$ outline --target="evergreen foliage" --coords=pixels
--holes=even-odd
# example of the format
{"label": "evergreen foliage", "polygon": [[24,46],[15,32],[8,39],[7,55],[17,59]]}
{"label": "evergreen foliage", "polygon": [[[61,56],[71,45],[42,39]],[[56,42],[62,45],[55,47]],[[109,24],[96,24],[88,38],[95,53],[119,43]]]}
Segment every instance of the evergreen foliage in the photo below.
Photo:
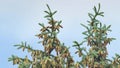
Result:
{"label": "evergreen foliage", "polygon": [[[73,66],[73,62],[74,62],[72,58],[68,49],[70,49],[63,44],[65,43],[61,43],[57,37],[58,32],[59,34],[60,28],[64,28],[61,26],[61,22],[63,21],[56,21],[53,17],[54,15],[57,11],[52,12],[48,5],[47,4],[48,11],[44,11],[47,15],[44,17],[47,18],[48,22],[49,25],[47,26],[44,25],[44,23],[39,23],[39,24],[42,28],[40,29],[40,33],[36,35],[39,39],[41,39],[40,43],[43,45],[44,49],[44,51],[40,50],[36,50],[31,48],[29,44],[28,46],[26,42],[24,44],[23,42],[20,44],[14,45],[17,47],[19,48],[17,49],[22,49],[24,51],[26,48],[30,54],[31,53],[32,60],[30,60],[26,57],[24,58],[20,58],[16,56],[13,55],[10,59],[9,57],[9,61],[13,61],[13,64],[18,64],[19,66],[19,68],[31,68],[29,67],[34,68],[71,68],[69,67]],[[54,51],[52,50],[55,50],[56,54],[54,55],[50,54]]]}
{"label": "evergreen foliage", "polygon": [[[39,50],[33,49],[30,45],[25,42],[21,42],[21,44],[13,45],[19,49],[22,49],[23,51],[27,50],[31,55],[32,59],[31,60],[26,56],[25,58],[21,58],[17,56],[12,55],[8,60],[9,61],[13,61],[13,65],[17,64],[18,66],[18,68],[120,68],[120,55],[116,54],[115,53],[115,57],[113,57],[113,60],[111,60],[107,58],[108,54],[107,48],[106,46],[113,40],[115,40],[115,38],[108,37],[108,31],[111,31],[110,27],[112,26],[110,25],[106,26],[104,23],[104,25],[96,18],[99,17],[103,17],[104,12],[101,12],[100,9],[100,3],[98,6],[98,9],[95,5],[93,9],[94,10],[94,14],[90,13],[88,13],[89,18],[90,16],[90,21],[88,21],[88,25],[80,24],[87,29],[82,33],[85,37],[82,42],[78,43],[80,42],[75,41],[72,43],[74,43],[73,47],[75,47],[77,51],[76,50],[75,54],[78,54],[81,59],[82,60],[80,60],[76,62],[73,59],[73,58],[70,53],[69,48],[64,45],[64,43],[60,42],[60,41],[57,36],[60,31],[60,28],[63,28],[61,24],[62,21],[56,21],[54,18],[54,16],[57,11],[52,12],[49,6],[47,4],[48,11],[43,11],[47,14],[45,17],[48,21],[49,26],[45,26],[44,23],[39,23],[40,27],[41,25],[40,33],[36,35],[40,40],[40,42],[44,48],[44,50]],[[89,50],[85,49],[87,48],[82,44],[87,43],[87,45],[89,48]],[[52,54],[53,51],[55,51],[55,54]]]}
{"label": "evergreen foliage", "polygon": [[[110,26],[111,28],[111,25],[107,26],[104,24],[104,25],[96,18],[100,16],[103,17],[104,12],[101,12],[100,9],[100,3],[98,6],[98,10],[94,5],[93,11],[94,9],[94,14],[90,13],[88,13],[89,18],[90,16],[90,21],[88,21],[88,25],[80,24],[87,29],[85,30],[87,31],[85,31],[81,34],[85,35],[84,41],[81,43],[80,44],[76,41],[74,41],[74,45],[75,43],[74,48],[75,46],[78,51],[75,53],[78,53],[81,58],[82,56],[82,60],[78,63],[80,63],[80,67],[87,68],[85,67],[92,68],[111,68],[109,67],[114,68],[116,66],[119,66],[119,62],[118,62],[116,62],[115,61],[115,65],[113,63],[114,61],[111,60],[107,58],[108,54],[107,48],[106,46],[113,40],[115,40],[115,38],[112,38],[108,37],[108,33],[106,32],[111,31]],[[90,47],[88,53],[85,48],[81,47],[84,42],[87,42],[87,46],[89,46]],[[118,61],[119,61],[118,59],[118,58],[117,56],[117,61]],[[120,67],[116,67],[118,68]]]}

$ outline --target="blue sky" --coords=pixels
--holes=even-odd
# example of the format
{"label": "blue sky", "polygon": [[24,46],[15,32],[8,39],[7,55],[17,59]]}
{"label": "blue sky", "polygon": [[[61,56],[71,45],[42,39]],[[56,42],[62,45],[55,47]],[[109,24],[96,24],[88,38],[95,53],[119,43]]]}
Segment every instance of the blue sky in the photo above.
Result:
{"label": "blue sky", "polygon": [[[56,19],[59,20],[63,20],[62,24],[64,28],[62,30],[61,28],[61,33],[59,35],[59,39],[66,44],[66,45],[71,47],[73,43],[72,43],[74,40],[81,41],[84,36],[81,34],[85,29],[79,24],[82,23],[87,24],[87,22],[85,21],[89,20],[88,15],[87,17],[88,12],[93,12],[92,8],[94,7],[92,6],[99,4],[97,3],[101,3],[101,10],[105,12],[105,17],[101,18],[100,17],[101,22],[102,22],[107,25],[112,25],[111,30],[112,28],[112,32],[108,34],[110,35],[108,36],[114,37],[117,39],[110,44],[112,45],[108,45],[109,56],[108,56],[109,58],[113,56],[116,53],[120,54],[120,48],[119,44],[120,38],[120,18],[120,10],[119,5],[120,7],[120,1],[118,0],[58,0],[60,1],[56,0],[0,0],[0,55],[0,67],[3,68],[17,68],[17,67],[12,65],[12,62],[8,62],[8,57],[9,57],[13,54],[17,55],[21,57],[22,57],[26,56],[27,52],[23,52],[20,50],[18,50],[12,45],[20,43],[22,41],[27,41],[32,47],[37,49],[41,49],[40,44],[38,44],[36,43],[40,40],[36,37],[35,38],[35,34],[39,33],[39,29],[38,22],[47,23],[46,19],[43,18],[45,14],[43,11],[47,9],[46,6],[48,3],[52,10],[57,10],[58,12],[55,16]],[[75,48],[71,48],[70,51],[73,52],[74,49]],[[79,59],[76,57],[75,55],[75,59]]]}

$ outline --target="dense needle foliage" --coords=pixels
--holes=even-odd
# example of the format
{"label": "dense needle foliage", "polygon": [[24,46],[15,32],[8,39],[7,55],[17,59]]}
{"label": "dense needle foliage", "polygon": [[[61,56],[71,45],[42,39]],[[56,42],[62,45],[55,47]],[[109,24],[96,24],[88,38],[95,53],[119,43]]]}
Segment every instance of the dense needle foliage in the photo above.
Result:
{"label": "dense needle foliage", "polygon": [[[117,54],[116,53],[114,58],[113,56],[113,60],[111,60],[107,58],[108,54],[107,48],[106,46],[113,40],[115,40],[115,38],[112,38],[108,37],[108,31],[112,31],[110,29],[111,25],[106,26],[104,23],[104,25],[96,18],[99,17],[103,17],[104,12],[101,12],[100,9],[100,5],[99,3],[98,7],[97,9],[95,5],[93,9],[94,10],[94,14],[90,13],[88,13],[88,15],[90,18],[89,22],[88,20],[88,25],[81,24],[82,26],[86,28],[86,32],[85,30],[82,34],[86,36],[85,37],[82,42],[78,43],[80,42],[75,41],[72,43],[74,43],[73,47],[75,47],[77,51],[76,50],[75,54],[78,54],[81,59],[76,62],[73,59],[73,58],[70,53],[69,48],[64,45],[64,43],[60,42],[60,41],[57,36],[60,31],[60,28],[63,28],[61,24],[62,21],[56,21],[54,18],[54,16],[57,11],[52,12],[49,6],[47,4],[48,11],[43,11],[47,14],[45,17],[48,21],[48,25],[46,26],[45,27],[44,23],[39,23],[40,27],[41,25],[40,33],[36,35],[40,40],[39,43],[44,47],[44,51],[40,50],[33,49],[30,45],[25,42],[21,42],[21,44],[13,45],[19,49],[22,49],[23,51],[27,50],[31,55],[32,59],[30,59],[26,56],[25,58],[21,58],[17,56],[12,55],[9,59],[9,61],[13,61],[13,65],[18,64],[18,68],[120,68],[120,56]],[[89,50],[87,50],[85,46],[82,44],[87,43]],[[53,51],[54,53],[54,54],[52,53]]]}

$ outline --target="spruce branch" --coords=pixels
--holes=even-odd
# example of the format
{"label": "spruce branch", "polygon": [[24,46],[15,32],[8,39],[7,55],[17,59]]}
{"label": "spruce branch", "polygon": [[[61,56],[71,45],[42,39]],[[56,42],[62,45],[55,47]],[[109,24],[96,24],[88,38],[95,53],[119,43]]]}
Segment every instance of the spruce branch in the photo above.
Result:
{"label": "spruce branch", "polygon": [[17,56],[13,55],[9,58],[8,59],[9,63],[11,61],[13,61],[13,65],[16,64],[20,64],[24,62],[26,64],[31,64],[33,62],[27,58],[27,55],[25,58],[21,58]]}
{"label": "spruce branch", "polygon": [[17,49],[22,49],[24,51],[26,48],[28,51],[29,52],[33,51],[32,47],[28,44],[26,43],[28,42],[21,42],[21,44],[17,44],[13,46],[17,47]]}

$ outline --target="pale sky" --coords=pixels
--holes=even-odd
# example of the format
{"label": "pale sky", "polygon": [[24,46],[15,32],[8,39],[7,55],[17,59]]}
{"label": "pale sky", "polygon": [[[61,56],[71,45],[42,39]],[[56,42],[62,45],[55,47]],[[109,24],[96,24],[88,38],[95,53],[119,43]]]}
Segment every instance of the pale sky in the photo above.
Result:
{"label": "pale sky", "polygon": [[[111,30],[112,28],[112,32],[108,33],[111,34],[108,36],[112,37],[116,37],[114,38],[118,39],[112,42],[111,41],[111,45],[108,45],[108,49],[109,53],[108,57],[111,58],[116,53],[120,54],[120,48],[119,44],[120,38],[120,15],[120,1],[118,0],[0,0],[0,55],[1,53],[0,60],[0,67],[3,68],[17,68],[17,66],[14,66],[13,67],[12,62],[8,62],[8,58],[13,54],[22,57],[26,56],[27,52],[23,52],[20,50],[18,50],[12,45],[20,43],[22,41],[26,41],[34,48],[38,49],[42,49],[40,44],[38,44],[36,43],[40,40],[34,35],[36,34],[40,31],[39,30],[38,22],[47,23],[47,21],[48,20],[44,19],[45,14],[44,11],[47,10],[46,5],[48,3],[52,10],[56,10],[58,11],[56,15],[55,14],[55,19],[64,21],[62,23],[62,24],[64,28],[62,30],[61,28],[61,33],[59,34],[59,38],[63,43],[64,41],[65,45],[72,47],[73,43],[74,40],[81,41],[82,41],[83,37],[82,33],[85,29],[79,24],[82,23],[87,24],[87,22],[85,21],[89,20],[89,17],[87,16],[88,12],[93,12],[92,8],[93,8],[95,4],[97,7],[98,3],[101,3],[101,9],[104,13],[105,11],[105,17],[101,18],[100,19],[102,23],[108,25],[112,25]],[[70,51],[74,54],[73,52],[74,48],[71,48]],[[74,58],[75,60],[78,59],[76,56]]]}

